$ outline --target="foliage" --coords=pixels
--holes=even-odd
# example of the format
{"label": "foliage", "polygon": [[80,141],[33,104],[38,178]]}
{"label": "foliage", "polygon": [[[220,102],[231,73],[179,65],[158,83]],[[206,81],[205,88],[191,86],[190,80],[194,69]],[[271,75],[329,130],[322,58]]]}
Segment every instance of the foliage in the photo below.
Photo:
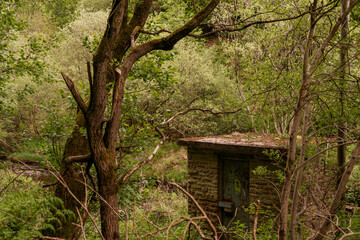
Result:
{"label": "foliage", "polygon": [[11,69],[9,65],[13,64],[13,57],[14,53],[9,46],[9,42],[16,39],[16,31],[19,31],[25,28],[26,24],[22,21],[17,19],[15,15],[16,11],[16,5],[14,0],[4,0],[0,7],[0,22],[2,26],[0,32],[0,50],[1,54],[0,59],[0,84],[1,90],[6,79],[7,75]]}
{"label": "foliage", "polygon": [[44,158],[44,157],[40,155],[27,152],[16,152],[18,153],[14,153],[10,154],[10,157],[13,157],[20,160],[28,160],[38,162],[43,162]]}
{"label": "foliage", "polygon": [[42,122],[40,132],[49,142],[48,146],[46,146],[45,152],[51,156],[51,159],[55,160],[56,165],[58,165],[63,153],[63,149],[66,139],[70,133],[70,126],[72,126],[74,121],[68,113],[64,112],[58,108],[56,106],[55,102],[50,101],[49,107],[41,106],[47,114],[47,118]]}
{"label": "foliage", "polygon": [[177,146],[176,142],[169,142],[163,145],[152,162],[143,167],[139,174],[139,177],[142,177],[156,179],[163,182],[173,182],[177,183],[181,185],[185,185],[188,177],[187,172],[187,162],[186,151],[184,148]]}
{"label": "foliage", "polygon": [[357,166],[354,170],[354,172],[351,177],[347,185],[347,189],[346,199],[346,203],[352,206],[356,207],[360,207],[360,175],[359,166]]}
{"label": "foliage", "polygon": [[0,181],[0,239],[32,239],[43,236],[42,233],[48,231],[54,231],[52,223],[59,222],[59,218],[69,219],[73,217],[73,213],[63,209],[63,205],[60,199],[53,196],[42,188],[39,184],[32,181],[31,178],[27,178],[20,175],[16,175],[6,170],[0,170],[0,175],[3,176]]}
{"label": "foliage", "polygon": [[[181,216],[183,217],[187,216],[187,202],[185,198],[181,196],[179,192],[165,191],[158,188],[154,188],[145,185],[136,197],[141,203],[129,205],[130,209],[124,210],[121,214],[122,218],[120,221],[120,229],[122,229],[121,235],[125,235],[126,225],[127,223],[129,227],[129,239],[134,238],[137,234],[141,236],[157,230],[151,223],[153,223],[160,227],[168,226],[171,222]],[[170,232],[171,236],[176,236],[181,237],[187,223],[182,224],[172,228]],[[160,238],[166,236],[166,231],[161,232],[154,235]],[[125,211],[127,211],[128,219],[126,215]]]}
{"label": "foliage", "polygon": [[[32,19],[35,15],[41,19],[36,19],[37,21],[42,19],[40,18],[45,18],[48,23],[45,24],[52,25],[59,28],[63,27],[67,24],[75,19],[77,15],[77,10],[80,0],[48,0],[50,1],[38,0],[33,1],[27,0],[18,0],[20,8],[19,11],[22,16],[33,24],[37,24],[42,25],[38,22],[31,22],[34,20]],[[52,26],[48,27],[53,28]]]}

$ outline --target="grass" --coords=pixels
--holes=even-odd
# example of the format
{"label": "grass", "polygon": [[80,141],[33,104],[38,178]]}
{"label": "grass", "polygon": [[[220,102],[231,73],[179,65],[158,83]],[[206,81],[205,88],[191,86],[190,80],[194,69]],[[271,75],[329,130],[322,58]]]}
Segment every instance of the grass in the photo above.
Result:
{"label": "grass", "polygon": [[11,154],[10,157],[13,157],[20,160],[28,160],[38,162],[42,162],[44,159],[44,157],[38,154],[26,152],[16,152]]}
{"label": "grass", "polygon": [[144,168],[140,174],[142,177],[149,178],[158,179],[164,181],[169,181],[178,183],[182,185],[186,184],[188,175],[187,168],[187,160],[186,149],[177,145],[175,142],[169,142],[163,145],[152,162],[151,162],[146,166]]}

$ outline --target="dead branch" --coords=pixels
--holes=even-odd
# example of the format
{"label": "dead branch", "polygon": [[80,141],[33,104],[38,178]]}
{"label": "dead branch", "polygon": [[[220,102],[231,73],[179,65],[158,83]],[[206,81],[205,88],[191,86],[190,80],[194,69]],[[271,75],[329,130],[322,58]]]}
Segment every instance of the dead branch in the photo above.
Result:
{"label": "dead branch", "polygon": [[[351,173],[359,159],[360,149],[360,142],[358,142],[355,147],[355,148],[352,153],[351,157],[348,164],[347,165],[341,179],[336,191],[335,196],[330,208],[330,214],[333,215],[337,213],[340,209],[341,207],[342,197],[346,190],[346,184],[348,181]],[[330,219],[327,219],[319,229],[317,233],[313,239],[316,240],[321,240],[326,233],[331,223]]]}
{"label": "dead branch", "polygon": [[174,186],[176,187],[185,194],[188,198],[192,200],[196,206],[200,211],[205,218],[205,219],[208,223],[212,230],[214,235],[214,239],[216,240],[218,239],[217,232],[216,228],[215,227],[209,218],[206,213],[203,209],[191,194],[190,195],[187,191],[177,184],[172,182],[169,182],[169,184]]}
{"label": "dead branch", "polygon": [[81,228],[81,230],[83,237],[85,240],[87,239],[85,233],[84,226],[81,214],[80,213],[78,208],[76,206],[77,213],[79,217],[80,223],[75,225],[77,225],[77,226]]}
{"label": "dead branch", "polygon": [[130,36],[131,42],[131,47],[134,48],[135,48],[135,37],[138,33],[141,28],[140,26],[136,26]]}
{"label": "dead branch", "polygon": [[67,86],[76,102],[82,112],[83,112],[84,116],[86,116],[87,111],[87,107],[85,103],[85,102],[76,88],[73,82],[65,73],[61,72],[63,78]]}
{"label": "dead branch", "polygon": [[54,240],[66,240],[62,238],[50,237],[46,236],[42,236],[41,239],[45,239]]}
{"label": "dead branch", "polygon": [[18,173],[16,177],[11,180],[2,190],[1,188],[0,195],[1,197],[1,195],[12,183],[16,181],[16,179],[20,177],[26,170],[21,171],[23,172]]}
{"label": "dead branch", "polygon": [[[215,112],[211,109],[194,108],[190,108],[190,105],[187,110],[180,112],[177,113],[171,117],[167,120],[162,123],[162,124],[166,124],[170,122],[174,119],[179,116],[184,115],[192,111],[200,111],[204,113],[209,113],[213,115],[230,114],[239,112],[243,108],[236,109],[238,110],[230,111],[225,111]],[[189,104],[191,105],[191,104],[193,101]]]}
{"label": "dead branch", "polygon": [[196,13],[198,12],[198,10],[196,4],[196,0],[192,0],[193,6]]}
{"label": "dead branch", "polygon": [[[237,215],[238,209],[239,208],[235,208],[235,212],[234,215],[227,225],[226,228],[227,230],[231,224],[235,219]],[[226,232],[224,231],[220,234],[219,239],[222,239],[222,237],[225,233],[229,233],[226,231]],[[222,224],[219,218],[218,218],[220,225]]]}
{"label": "dead branch", "polygon": [[157,127],[156,126],[156,130],[162,137],[161,141],[158,144],[155,148],[150,156],[141,162],[139,163],[132,169],[128,172],[123,175],[120,178],[118,182],[120,186],[121,185],[134,173],[143,166],[152,160],[155,156],[159,150],[166,140],[166,137],[161,130]]}
{"label": "dead branch", "polygon": [[4,141],[0,140],[0,146],[3,146],[4,148],[12,153],[16,152],[14,151],[16,150]]}
{"label": "dead branch", "polygon": [[253,203],[253,204],[255,207],[255,211],[254,222],[252,231],[253,237],[254,240],[258,240],[257,239],[256,233],[257,231],[258,215],[259,207],[257,203]]}
{"label": "dead branch", "polygon": [[[165,226],[167,227],[160,228],[157,230],[150,233],[148,233],[144,235],[141,236],[140,239],[143,239],[147,237],[152,236],[162,231],[166,230],[169,226]],[[185,221],[187,220],[185,219],[182,220],[176,223],[172,224],[172,227],[176,226],[180,224]]]}

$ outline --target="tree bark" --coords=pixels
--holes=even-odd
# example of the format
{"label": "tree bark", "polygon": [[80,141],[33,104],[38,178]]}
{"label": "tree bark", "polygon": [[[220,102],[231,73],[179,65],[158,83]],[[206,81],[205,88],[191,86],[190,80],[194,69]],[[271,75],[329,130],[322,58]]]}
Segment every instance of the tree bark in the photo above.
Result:
{"label": "tree bark", "polygon": [[[97,180],[100,199],[101,231],[105,239],[120,239],[119,231],[118,204],[118,184],[117,173],[118,167],[115,160],[116,145],[122,112],[122,105],[126,80],[133,65],[137,60],[153,50],[171,50],[176,43],[190,33],[204,20],[205,20],[218,4],[220,0],[210,0],[207,6],[198,12],[188,21],[173,32],[164,37],[148,41],[136,47],[136,40],[147,19],[153,0],[139,0],[136,5],[133,11],[132,18],[128,21],[128,0],[114,0],[111,11],[108,18],[107,27],[93,58],[93,75],[89,74],[90,90],[90,100],[88,108],[85,104],[83,100],[70,78],[63,74],[63,78],[72,94],[79,107],[84,114],[86,123],[88,143],[91,155],[97,174]],[[112,91],[112,99],[110,113],[110,118],[106,119],[105,113],[108,105],[108,96],[110,91]],[[109,82],[114,82],[112,90],[107,87]]]}
{"label": "tree bark", "polygon": [[[340,104],[340,116],[338,130],[338,140],[339,142],[337,158],[338,170],[338,179],[337,183],[340,184],[341,177],[344,171],[346,156],[346,145],[344,145],[345,141],[344,139],[346,134],[346,128],[344,104],[345,99],[344,98],[344,93],[346,85],[346,78],[347,72],[348,50],[347,43],[349,28],[349,15],[347,15],[345,21],[341,26],[340,35],[341,40],[340,51],[340,75],[339,77],[340,81],[339,85],[340,91],[340,96],[339,100]],[[344,12],[348,8],[350,4],[350,0],[341,0],[341,11]]]}
{"label": "tree bark", "polygon": [[295,184],[293,192],[292,204],[291,208],[290,229],[290,239],[292,240],[296,240],[296,223],[298,218],[299,198],[299,191],[301,186],[303,182],[303,173],[304,167],[303,165],[305,161],[306,152],[307,148],[307,133],[309,118],[309,105],[308,103],[305,107],[304,111],[303,124],[301,144],[301,150],[298,164],[299,168],[297,172],[297,176],[295,180]]}
{"label": "tree bark", "polygon": [[[85,193],[85,186],[81,183],[83,179],[78,172],[81,169],[75,164],[66,162],[65,159],[71,156],[78,155],[83,155],[89,153],[89,149],[88,140],[81,133],[80,129],[85,127],[85,122],[83,114],[79,112],[77,117],[76,122],[70,137],[67,141],[65,147],[62,161],[62,165],[60,170],[62,174],[61,176],[65,183],[69,188],[72,193],[77,196],[80,201],[84,201]],[[66,239],[75,239],[77,235],[77,227],[72,223],[77,222],[77,218],[65,221],[65,219],[61,219],[61,226],[55,226],[56,232],[54,237],[60,237]],[[70,210],[74,212],[76,217],[76,209],[81,207],[79,203],[74,199],[65,187],[61,184],[57,184],[55,191],[55,195],[61,199],[62,199],[65,208]],[[53,235],[49,233],[46,235],[50,236]]]}
{"label": "tree bark", "polygon": [[289,203],[292,183],[293,179],[294,169],[296,158],[296,152],[297,138],[300,126],[303,110],[308,100],[308,93],[310,86],[310,76],[308,69],[308,61],[312,45],[312,41],[315,31],[315,20],[316,16],[314,11],[316,10],[317,6],[317,0],[314,0],[312,7],[312,10],[310,22],[310,28],[306,42],[305,46],[305,50],[303,58],[303,74],[301,88],[300,88],[298,100],[290,130],[289,148],[288,152],[286,169],[285,170],[285,179],[280,200],[281,207],[280,212],[279,221],[280,219],[279,232],[279,240],[287,240],[288,228],[288,217]]}

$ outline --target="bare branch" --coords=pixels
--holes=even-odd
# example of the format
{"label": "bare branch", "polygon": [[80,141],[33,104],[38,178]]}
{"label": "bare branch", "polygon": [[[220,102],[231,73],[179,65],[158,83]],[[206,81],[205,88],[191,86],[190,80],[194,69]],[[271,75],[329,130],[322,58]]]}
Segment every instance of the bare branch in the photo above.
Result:
{"label": "bare branch", "polygon": [[169,182],[169,184],[174,186],[176,187],[185,194],[188,198],[192,200],[196,206],[200,211],[205,218],[205,219],[208,223],[213,232],[214,236],[213,236],[215,240],[219,239],[218,238],[217,233],[217,231],[215,227],[209,218],[206,213],[203,209],[191,194],[190,195],[187,191],[177,184],[172,182]]}
{"label": "bare branch", "polygon": [[258,240],[257,239],[256,233],[257,231],[258,215],[259,207],[257,203],[253,203],[253,204],[255,207],[255,211],[254,222],[252,231],[253,237],[254,240]]}
{"label": "bare branch", "polygon": [[86,240],[87,239],[85,233],[84,226],[81,214],[80,213],[78,207],[76,207],[77,213],[79,217],[80,223],[78,224],[81,229],[82,234],[84,239]]}
{"label": "bare branch", "polygon": [[87,153],[89,154],[82,155],[72,156],[65,158],[65,162],[67,163],[82,162],[87,162],[91,161],[91,153]]}
{"label": "bare branch", "polygon": [[[338,185],[336,193],[333,201],[330,208],[330,214],[332,215],[336,213],[340,210],[342,197],[346,190],[346,184],[356,163],[357,163],[359,159],[360,149],[360,143],[359,141],[356,145],[348,164],[346,167],[342,177],[339,184]],[[313,239],[314,240],[321,240],[326,233],[331,223],[331,219],[326,219],[325,221]]]}
{"label": "bare branch", "polygon": [[145,30],[141,30],[138,32],[150,35],[157,35],[164,32],[169,33],[173,33],[169,30],[165,29],[162,29],[154,32],[152,32]]}
{"label": "bare branch", "polygon": [[195,12],[199,12],[198,11],[196,4],[196,0],[192,0],[193,5]]}
{"label": "bare branch", "polygon": [[141,28],[140,26],[136,26],[130,36],[131,42],[131,47],[134,48],[135,48],[135,37],[138,33]]}
{"label": "bare branch", "polygon": [[211,113],[213,115],[230,114],[239,112],[243,108],[236,109],[238,110],[231,111],[227,111],[215,112],[211,109],[193,108],[188,108],[187,110],[180,112],[177,113],[171,117],[167,120],[162,123],[162,124],[166,124],[170,122],[175,118],[179,116],[187,114],[188,112],[195,111],[200,111],[204,113]]}
{"label": "bare branch", "polygon": [[85,103],[85,102],[76,88],[73,82],[65,73],[61,72],[63,78],[67,86],[75,100],[81,111],[83,112],[84,116],[86,116],[87,111],[87,107]]}
{"label": "bare branch", "polygon": [[[75,195],[71,190],[57,170],[52,166],[50,162],[47,163],[52,167],[55,172],[49,171],[64,187],[69,193],[81,206],[86,212],[90,218],[92,222],[97,230],[102,239],[105,239],[93,216],[91,214],[87,208]],[[84,184],[86,184],[85,182]]]}
{"label": "bare branch", "polygon": [[156,127],[156,130],[162,137],[161,141],[158,144],[153,151],[153,153],[147,158],[141,162],[139,163],[132,169],[121,177],[120,178],[118,182],[121,185],[134,173],[143,166],[152,160],[155,156],[160,148],[164,143],[166,141],[166,137],[158,127]]}

